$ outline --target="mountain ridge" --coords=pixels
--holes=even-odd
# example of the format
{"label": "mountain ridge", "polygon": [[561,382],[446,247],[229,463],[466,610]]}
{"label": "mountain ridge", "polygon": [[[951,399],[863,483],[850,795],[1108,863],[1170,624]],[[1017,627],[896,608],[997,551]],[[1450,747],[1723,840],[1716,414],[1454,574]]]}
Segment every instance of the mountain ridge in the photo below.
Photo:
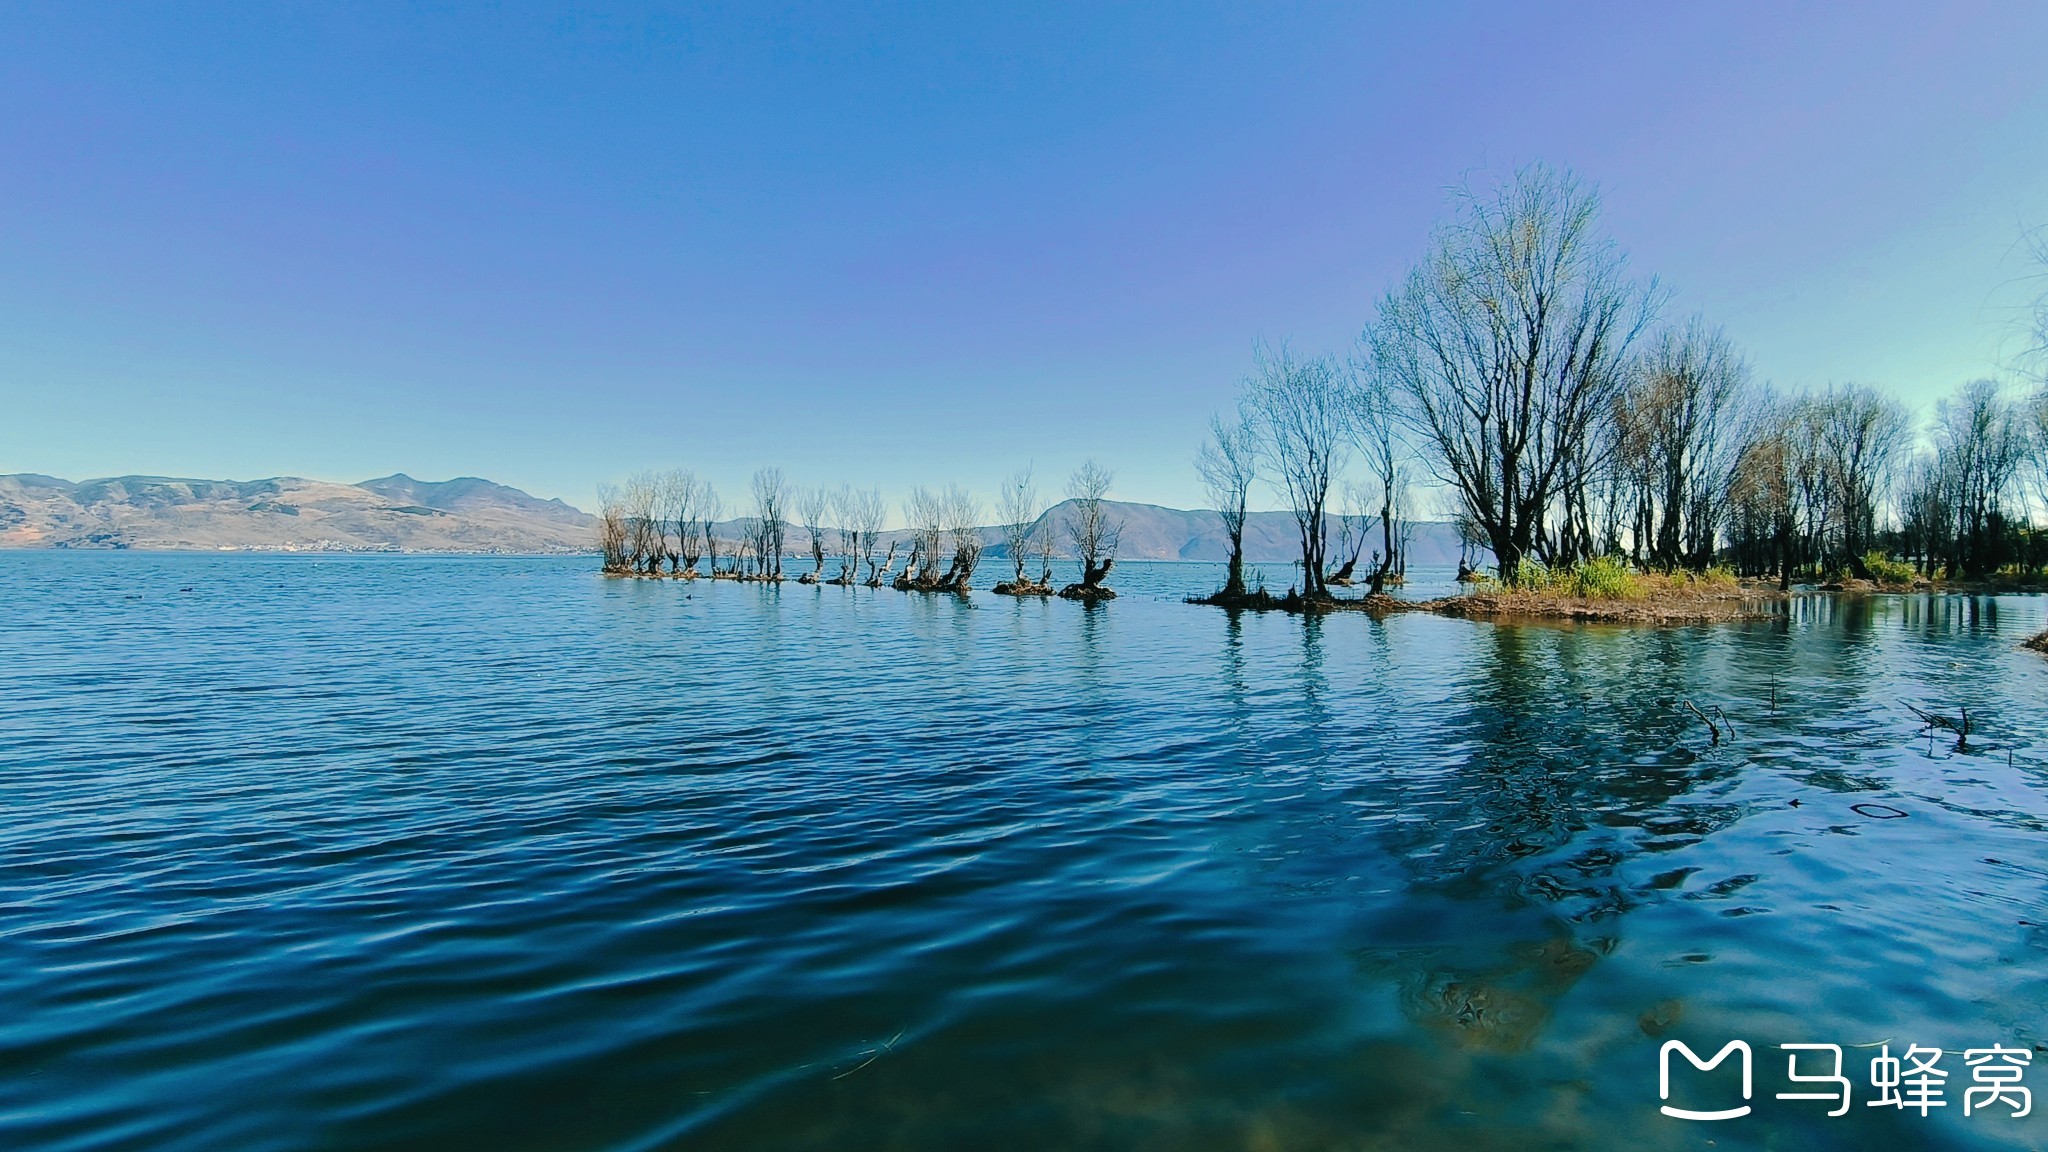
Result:
{"label": "mountain ridge", "polygon": [[106,548],[298,551],[407,551],[497,553],[559,553],[588,551],[594,518],[559,500],[541,500],[517,489],[471,476],[438,482],[420,482],[402,473],[349,485],[286,475],[246,481],[137,475],[92,478],[75,482],[38,474],[0,475],[0,548]]}
{"label": "mountain ridge", "polygon": [[[473,475],[426,482],[401,472],[348,485],[287,475],[244,481],[136,475],[69,480],[33,473],[0,475],[0,548],[75,548],[309,551],[404,551],[482,553],[581,553],[595,550],[595,517],[559,499],[545,499]],[[1118,555],[1125,560],[1224,561],[1229,554],[1221,518],[1216,511],[1107,500],[1110,513],[1124,524]],[[1287,512],[1253,512],[1246,518],[1245,549],[1248,564],[1292,564],[1299,556],[1296,525]],[[1409,562],[1420,565],[1455,563],[1460,556],[1456,532],[1449,523],[1419,522],[1412,527]],[[809,543],[802,526],[791,524],[786,533],[786,549],[801,564]],[[753,522],[743,516],[714,525],[721,540],[739,539]],[[1005,557],[1000,527],[978,528],[991,560]],[[1039,521],[1062,522],[1073,502],[1065,501],[1043,512]],[[901,528],[882,532],[880,546],[906,543],[911,533]],[[1377,537],[1368,521],[1367,558],[1378,550]],[[1333,552],[1343,519],[1332,516]]]}

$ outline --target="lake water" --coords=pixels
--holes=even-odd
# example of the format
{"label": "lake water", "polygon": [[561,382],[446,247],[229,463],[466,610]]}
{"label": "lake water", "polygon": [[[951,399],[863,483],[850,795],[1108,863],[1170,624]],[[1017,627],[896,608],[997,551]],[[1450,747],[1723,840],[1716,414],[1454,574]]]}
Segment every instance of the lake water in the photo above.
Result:
{"label": "lake water", "polygon": [[[2039,597],[1803,599],[1771,622],[1669,630],[1495,625],[1427,616],[1240,617],[1176,602],[1219,581],[1215,566],[1127,564],[1115,574],[1126,596],[1103,606],[858,589],[602,580],[586,559],[47,554],[0,556],[0,1147],[43,1149],[1017,1149],[2038,1148],[2048,1142],[2048,1099],[2022,1120],[2005,1104],[1963,1115],[1964,1049],[2002,1045],[2035,1055],[2024,1083],[2048,1093],[2048,661],[2017,647],[2048,616]],[[1658,1050],[1675,1037],[1705,1055],[1736,1038],[1755,1049],[1754,1113],[1717,1124],[1659,1115]],[[1943,1047],[1949,1104],[1929,1114],[1866,1106],[1872,1045]],[[1785,1042],[1842,1044],[1854,1107],[1785,1100]],[[1905,705],[1971,713],[1969,746],[1926,733]],[[1674,1104],[1739,1092],[1731,1062],[1674,1090]],[[1718,747],[1685,700],[1730,722]]]}

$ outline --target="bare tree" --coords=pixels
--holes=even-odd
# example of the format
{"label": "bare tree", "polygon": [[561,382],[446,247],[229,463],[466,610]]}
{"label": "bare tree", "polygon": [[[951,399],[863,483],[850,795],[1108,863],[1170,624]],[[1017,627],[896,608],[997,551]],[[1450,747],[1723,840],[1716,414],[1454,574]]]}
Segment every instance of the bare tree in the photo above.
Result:
{"label": "bare tree", "polygon": [[632,570],[632,557],[630,553],[630,533],[627,514],[622,496],[618,488],[609,484],[599,484],[597,492],[600,507],[598,533],[602,557],[602,570],[607,573],[620,573]]}
{"label": "bare tree", "polygon": [[912,552],[905,570],[897,582],[898,588],[915,588],[928,590],[938,585],[940,556],[943,549],[948,523],[947,509],[942,495],[920,486],[913,489],[904,507],[906,521],[912,532]]}
{"label": "bare tree", "polygon": [[685,494],[674,520],[676,536],[676,562],[679,572],[687,578],[695,578],[704,545],[703,503],[711,487],[688,472],[679,473],[680,482],[685,486]]}
{"label": "bare tree", "polygon": [[832,509],[832,498],[830,493],[822,487],[805,487],[797,491],[795,499],[797,518],[806,535],[814,567],[806,582],[815,583],[823,578],[823,567],[825,560],[828,528],[827,521]]}
{"label": "bare tree", "polygon": [[1369,595],[1382,595],[1389,575],[1403,570],[1399,510],[1406,485],[1405,463],[1410,453],[1403,436],[1403,420],[1397,374],[1380,370],[1373,359],[1373,339],[1369,331],[1361,341],[1355,364],[1356,385],[1350,394],[1353,409],[1349,424],[1365,459],[1367,468],[1377,486],[1382,545],[1370,582]]}
{"label": "bare tree", "polygon": [[1782,398],[1765,393],[1750,410],[1749,418],[1739,431],[1727,499],[1734,527],[1732,552],[1739,571],[1752,576],[1776,571],[1781,588],[1789,588],[1793,574],[1815,555],[1816,526],[1827,519],[1831,492],[1820,447],[1815,406],[1810,397]]}
{"label": "bare tree", "polygon": [[762,579],[777,580],[781,579],[781,561],[784,550],[786,533],[785,506],[787,498],[787,483],[780,468],[767,467],[757,470],[752,480],[755,514],[754,545],[757,571]]}
{"label": "bare tree", "polygon": [[[847,490],[847,522],[856,541],[853,568],[854,577],[858,578],[860,567],[865,564],[870,572],[866,584],[879,587],[881,574],[887,566],[877,568],[873,556],[887,513],[886,503],[880,491],[872,489]],[[894,545],[889,552],[889,563],[893,563]]]}
{"label": "bare tree", "polygon": [[1626,278],[1623,257],[1599,230],[1597,196],[1570,175],[1536,165],[1486,193],[1467,188],[1456,195],[1454,220],[1438,228],[1428,257],[1382,302],[1372,331],[1373,361],[1404,393],[1438,478],[1459,492],[1468,512],[1486,533],[1505,582],[1517,581],[1521,559],[1546,538],[1545,518],[1571,489],[1591,480],[1583,455],[1626,383],[1627,352],[1654,311],[1657,289]]}
{"label": "bare tree", "polygon": [[2048,395],[2048,224],[2028,231],[2021,240],[2035,264],[2026,278],[2038,291],[2029,311],[2029,338],[2016,366],[2024,370],[2030,367],[2036,380]]}
{"label": "bare tree", "polygon": [[701,539],[708,571],[715,577],[718,572],[718,541],[715,534],[715,524],[722,517],[724,508],[722,497],[709,481],[703,481],[700,486],[697,502],[698,510],[696,519],[701,529]]}
{"label": "bare tree", "polygon": [[1256,478],[1258,449],[1255,428],[1242,413],[1228,422],[1221,415],[1211,414],[1209,438],[1197,453],[1196,466],[1207,495],[1222,520],[1230,548],[1226,582],[1221,594],[1225,598],[1246,596],[1243,543],[1250,487]]}
{"label": "bare tree", "polygon": [[675,469],[658,476],[658,498],[663,529],[665,555],[672,575],[684,575],[683,555],[691,546],[689,538],[694,532],[693,516],[698,487],[695,477],[687,470]]}
{"label": "bare tree", "polygon": [[1954,505],[1954,542],[1950,570],[1977,578],[1994,572],[2007,557],[2005,530],[2015,483],[2030,447],[2022,410],[1994,381],[1980,380],[1964,385],[1954,397],[1937,402],[1934,434],[1936,456]]}
{"label": "bare tree", "polygon": [[1660,331],[1645,350],[1615,408],[1615,464],[1628,478],[1635,520],[1633,536],[1638,558],[1671,570],[1684,566],[1704,570],[1712,561],[1720,508],[1734,460],[1734,429],[1748,379],[1748,367],[1720,331],[1694,316],[1682,325]]}
{"label": "bare tree", "polygon": [[622,493],[626,518],[628,545],[634,569],[649,574],[657,573],[666,553],[666,535],[662,503],[663,481],[657,473],[640,471],[628,478]]}
{"label": "bare tree", "polygon": [[1041,510],[1031,468],[1027,465],[1006,479],[997,504],[1006,548],[1013,565],[1012,589],[1025,585],[1025,571],[1032,535]]}
{"label": "bare tree", "polygon": [[[1348,478],[1338,485],[1341,494],[1335,519],[1337,527],[1337,545],[1332,561],[1336,564],[1326,577],[1325,585],[1347,587],[1354,583],[1353,576],[1363,555],[1373,518],[1369,510],[1374,500],[1365,487]],[[1375,568],[1379,565],[1376,551]]]}
{"label": "bare tree", "polygon": [[1245,382],[1245,410],[1256,414],[1261,459],[1277,478],[1297,523],[1303,566],[1303,595],[1310,599],[1327,599],[1327,535],[1325,517],[1332,483],[1347,459],[1351,435],[1352,403],[1340,366],[1330,358],[1297,359],[1285,346],[1276,352],[1263,346],[1255,348],[1255,374]]}
{"label": "bare tree", "polygon": [[1082,599],[1111,598],[1115,594],[1101,584],[1113,566],[1122,526],[1121,520],[1112,515],[1105,504],[1114,474],[1091,459],[1075,471],[1069,481],[1068,495],[1072,505],[1068,534],[1075,555],[1082,565],[1082,581],[1061,591],[1062,596]]}
{"label": "bare tree", "polygon": [[1818,439],[1830,480],[1837,489],[1832,503],[1839,524],[1835,539],[1839,545],[1832,567],[1845,567],[1866,578],[1863,557],[1877,542],[1879,510],[1891,482],[1899,455],[1909,442],[1910,419],[1902,404],[1865,385],[1831,386],[1818,401]]}
{"label": "bare tree", "polygon": [[1058,546],[1058,533],[1054,518],[1049,511],[1041,516],[1034,525],[1030,547],[1040,564],[1040,573],[1035,583],[1041,588],[1049,590],[1052,582],[1053,562]]}
{"label": "bare tree", "polygon": [[856,523],[857,511],[857,495],[851,485],[843,484],[830,497],[830,516],[837,526],[839,573],[826,583],[850,586],[855,582],[861,548],[860,532]]}
{"label": "bare tree", "polygon": [[951,545],[953,553],[950,567],[940,582],[941,586],[964,593],[969,590],[971,577],[984,545],[979,533],[980,503],[963,488],[951,483],[941,497],[946,527],[946,542]]}

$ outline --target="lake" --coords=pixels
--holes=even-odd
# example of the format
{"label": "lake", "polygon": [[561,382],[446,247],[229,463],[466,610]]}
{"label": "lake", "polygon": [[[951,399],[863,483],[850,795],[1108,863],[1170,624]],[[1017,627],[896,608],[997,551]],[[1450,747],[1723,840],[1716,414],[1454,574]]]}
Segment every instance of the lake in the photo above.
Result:
{"label": "lake", "polygon": [[[2042,597],[1807,597],[1760,623],[1660,630],[1224,613],[1177,602],[1221,582],[1219,566],[1128,563],[1111,578],[1125,596],[1103,606],[856,589],[601,579],[591,558],[0,553],[0,1147],[43,1149],[1037,1149],[2038,1148],[2048,1142],[2048,1103],[2022,1119],[2004,1102],[1963,1114],[1967,1048],[2032,1052],[2026,1085],[2048,1091],[2048,664],[2017,646],[2048,619]],[[1672,1038],[1705,1056],[1738,1038],[1755,1050],[1753,1113],[1713,1123],[1660,1114],[1659,1051]],[[1946,1107],[1871,1107],[1870,1061],[1916,1045],[1945,1049]],[[1784,1042],[1840,1045],[1853,1106],[1788,1100]],[[1686,1067],[1669,1103],[1701,1107],[1740,1095],[1731,1060],[1709,1076]],[[1968,745],[1925,729],[1908,704],[1972,719]]]}

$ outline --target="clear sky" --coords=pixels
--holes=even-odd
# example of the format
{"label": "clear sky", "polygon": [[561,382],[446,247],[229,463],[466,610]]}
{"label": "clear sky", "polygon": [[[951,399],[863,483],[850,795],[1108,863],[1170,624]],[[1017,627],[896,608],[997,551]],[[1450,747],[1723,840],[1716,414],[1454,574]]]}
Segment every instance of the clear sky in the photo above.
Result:
{"label": "clear sky", "polygon": [[1998,367],[2010,344],[2021,229],[2048,220],[2048,5],[1196,5],[856,5],[590,6],[94,4],[11,2],[0,17],[0,472],[328,478],[484,476],[588,506],[596,483],[641,467],[692,466],[736,495],[755,465],[777,463],[799,482],[962,483],[986,493],[1021,462],[1055,479],[1092,454],[1118,470],[1117,496],[1189,507],[1200,500],[1189,461],[1209,411],[1227,405],[1257,337],[1316,351],[1348,347],[1388,283],[1420,255],[1450,183],[1537,160],[1570,167],[1603,189],[1609,229],[1673,302],[1725,325],[1762,377],[1790,388],[1853,380],[1888,385],[1915,403]]}

